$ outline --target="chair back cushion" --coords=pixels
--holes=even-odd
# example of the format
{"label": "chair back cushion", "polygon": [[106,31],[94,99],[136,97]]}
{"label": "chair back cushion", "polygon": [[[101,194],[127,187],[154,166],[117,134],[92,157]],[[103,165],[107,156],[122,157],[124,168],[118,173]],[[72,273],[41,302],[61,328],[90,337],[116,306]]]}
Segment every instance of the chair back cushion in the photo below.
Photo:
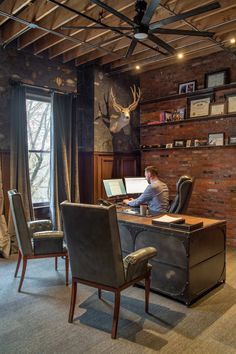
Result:
{"label": "chair back cushion", "polygon": [[64,231],[69,253],[72,276],[84,280],[114,287],[117,287],[124,283],[125,278],[118,226],[116,212],[116,207],[113,205],[108,207],[97,205],[79,204],[63,202],[61,206]]}
{"label": "chair back cushion", "polygon": [[10,208],[12,215],[14,225],[17,239],[18,243],[18,245],[23,255],[31,255],[33,254],[33,250],[32,246],[31,239],[24,212],[24,210],[22,202],[21,194],[19,193],[15,190],[10,190],[9,192],[8,190],[8,195],[10,204]]}
{"label": "chair back cushion", "polygon": [[193,178],[192,178],[188,176],[181,176],[178,181],[176,185],[176,196],[170,207],[169,212],[172,213],[183,213],[187,210],[192,192],[193,186]]}

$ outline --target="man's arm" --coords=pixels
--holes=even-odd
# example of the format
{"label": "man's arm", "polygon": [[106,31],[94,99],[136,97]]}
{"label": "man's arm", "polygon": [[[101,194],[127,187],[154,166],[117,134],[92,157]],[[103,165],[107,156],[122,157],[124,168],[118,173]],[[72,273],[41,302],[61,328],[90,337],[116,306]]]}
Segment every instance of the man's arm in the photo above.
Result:
{"label": "man's arm", "polygon": [[133,201],[128,201],[127,205],[134,207],[141,205],[139,204],[148,203],[152,198],[152,189],[151,185],[148,185],[144,192],[136,199],[132,200]]}

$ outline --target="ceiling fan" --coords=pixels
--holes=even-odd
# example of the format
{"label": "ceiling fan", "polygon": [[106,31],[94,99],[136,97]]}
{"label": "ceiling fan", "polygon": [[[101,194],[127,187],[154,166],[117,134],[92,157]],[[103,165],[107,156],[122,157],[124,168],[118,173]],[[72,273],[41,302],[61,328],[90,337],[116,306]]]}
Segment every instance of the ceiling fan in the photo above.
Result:
{"label": "ceiling fan", "polygon": [[210,11],[221,7],[220,6],[219,2],[215,1],[206,5],[201,6],[189,11],[178,14],[156,22],[150,23],[155,12],[160,4],[160,0],[151,0],[148,7],[146,0],[136,0],[135,7],[136,14],[132,20],[108,5],[99,0],[89,0],[109,12],[128,24],[130,26],[120,26],[116,27],[105,25],[100,21],[94,20],[98,25],[90,27],[84,26],[63,26],[63,29],[70,29],[74,28],[78,29],[103,29],[106,27],[127,37],[127,33],[120,32],[129,30],[133,32],[133,37],[131,37],[131,42],[126,54],[126,58],[131,56],[138,42],[145,44],[145,39],[148,39],[167,52],[160,52],[165,55],[169,54],[175,54],[176,50],[166,42],[155,35],[157,33],[171,35],[198,36],[211,37],[215,34],[213,32],[192,30],[185,30],[162,28],[161,27],[187,18],[193,16]]}

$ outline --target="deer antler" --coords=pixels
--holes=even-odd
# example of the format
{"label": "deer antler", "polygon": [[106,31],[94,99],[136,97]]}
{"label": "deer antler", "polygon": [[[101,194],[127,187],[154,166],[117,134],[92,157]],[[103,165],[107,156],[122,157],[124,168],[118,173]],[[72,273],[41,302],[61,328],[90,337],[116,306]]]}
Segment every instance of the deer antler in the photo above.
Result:
{"label": "deer antler", "polygon": [[116,98],[113,92],[112,88],[111,87],[110,95],[112,103],[113,108],[118,112],[122,112],[123,107],[119,104],[117,103]]}
{"label": "deer antler", "polygon": [[133,97],[133,102],[129,105],[128,109],[131,111],[133,111],[137,106],[141,96],[141,91],[139,87],[137,91],[135,84],[134,87],[130,87]]}

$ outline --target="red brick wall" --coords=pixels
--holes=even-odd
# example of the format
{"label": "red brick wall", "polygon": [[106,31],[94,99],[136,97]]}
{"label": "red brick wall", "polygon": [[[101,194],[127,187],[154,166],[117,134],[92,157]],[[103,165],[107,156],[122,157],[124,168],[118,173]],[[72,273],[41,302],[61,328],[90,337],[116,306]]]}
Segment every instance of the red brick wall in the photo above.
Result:
{"label": "red brick wall", "polygon": [[[187,174],[196,178],[193,193],[188,211],[189,214],[200,215],[208,217],[223,218],[227,220],[227,243],[236,247],[236,146],[181,148],[142,152],[141,161],[143,169],[146,165],[155,164],[159,169],[160,178],[167,182],[172,199],[175,196],[176,182],[181,175]],[[204,76],[206,72],[215,71],[230,67],[231,82],[236,81],[236,62],[227,53],[219,53],[208,57],[195,59],[188,62],[142,74],[140,80],[143,100],[153,99],[167,95],[176,94],[178,90],[178,84],[197,79],[197,85],[199,89],[204,87]],[[236,136],[236,117],[228,117],[226,118],[192,120],[177,124],[173,123],[164,125],[141,128],[141,144],[145,145],[170,143],[177,139],[207,139],[209,133],[224,132],[226,140],[230,136]],[[155,111],[174,109],[186,106],[186,98],[177,99],[141,105],[141,123],[150,120],[155,120]],[[223,100],[223,92],[216,92],[217,100]]]}

